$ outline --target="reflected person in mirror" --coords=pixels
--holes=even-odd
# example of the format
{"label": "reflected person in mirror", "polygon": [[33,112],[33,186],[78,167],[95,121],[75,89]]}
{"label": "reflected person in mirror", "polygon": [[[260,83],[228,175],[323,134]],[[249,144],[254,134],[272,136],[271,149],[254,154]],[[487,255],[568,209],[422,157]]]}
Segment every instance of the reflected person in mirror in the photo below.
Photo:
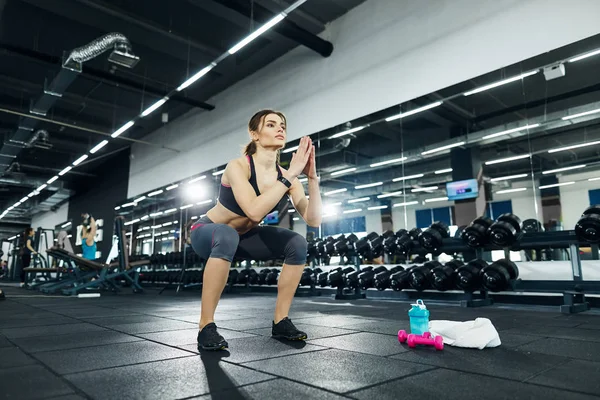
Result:
{"label": "reflected person in mirror", "polygon": [[95,219],[89,213],[85,213],[81,215],[82,219],[82,231],[81,235],[82,243],[82,257],[89,260],[95,260],[97,251],[96,238],[95,240],[97,228]]}
{"label": "reflected person in mirror", "polygon": [[[315,147],[307,136],[302,138],[287,170],[279,166],[279,152],[285,146],[287,131],[286,119],[283,113],[272,110],[261,110],[249,120],[248,129],[251,141],[245,148],[244,155],[229,162],[222,176],[218,203],[192,226],[191,243],[195,252],[206,261],[204,272],[198,339],[198,350],[218,350],[227,348],[228,344],[218,332],[214,320],[214,314],[222,292],[227,282],[230,266],[234,258],[264,261],[283,258],[284,263],[278,282],[278,292],[272,324],[272,336],[289,340],[304,340],[308,335],[296,328],[288,316],[289,311],[305,265],[307,256],[307,241],[303,236],[288,229],[271,226],[258,226],[266,215],[273,211],[285,195],[289,196],[299,215],[306,221],[307,225],[315,227],[321,224],[322,205],[315,161]],[[308,178],[309,201],[298,178],[302,173]]]}

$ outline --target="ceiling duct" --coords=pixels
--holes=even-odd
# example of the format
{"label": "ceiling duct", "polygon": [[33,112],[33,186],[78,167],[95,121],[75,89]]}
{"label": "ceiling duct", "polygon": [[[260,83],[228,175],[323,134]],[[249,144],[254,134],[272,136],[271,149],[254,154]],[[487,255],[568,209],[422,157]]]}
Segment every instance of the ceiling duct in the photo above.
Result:
{"label": "ceiling duct", "polygon": [[49,141],[49,133],[45,130],[38,130],[25,144],[26,149],[27,148],[35,147],[39,148],[48,149],[52,148],[52,144]]}
{"label": "ceiling duct", "polygon": [[123,35],[119,33],[109,33],[93,41],[86,45],[73,50],[63,65],[66,68],[73,68],[81,72],[81,64],[98,56],[112,48],[114,49],[109,57],[109,61],[128,68],[133,68],[139,61],[139,57],[133,55],[131,45],[128,39]]}

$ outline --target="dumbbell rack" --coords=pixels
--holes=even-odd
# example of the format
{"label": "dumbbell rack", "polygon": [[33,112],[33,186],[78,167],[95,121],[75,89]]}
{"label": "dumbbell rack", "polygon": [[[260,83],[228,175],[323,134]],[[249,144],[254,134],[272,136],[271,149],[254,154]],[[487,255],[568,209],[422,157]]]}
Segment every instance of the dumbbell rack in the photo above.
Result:
{"label": "dumbbell rack", "polygon": [[296,290],[295,297],[302,297],[321,296],[322,292],[316,288],[316,284],[318,277],[318,273],[316,272],[317,264],[316,259],[312,259],[311,266],[313,273],[313,278],[309,287],[308,288],[304,287],[300,287]]}
{"label": "dumbbell rack", "polygon": [[[355,288],[352,293],[349,293],[344,290],[346,289],[343,285],[339,285],[337,289],[336,293],[334,297],[337,300],[349,300],[366,299],[366,294],[359,287]],[[360,257],[357,255],[351,255],[350,258],[353,262],[353,264],[357,271],[360,271]]]}

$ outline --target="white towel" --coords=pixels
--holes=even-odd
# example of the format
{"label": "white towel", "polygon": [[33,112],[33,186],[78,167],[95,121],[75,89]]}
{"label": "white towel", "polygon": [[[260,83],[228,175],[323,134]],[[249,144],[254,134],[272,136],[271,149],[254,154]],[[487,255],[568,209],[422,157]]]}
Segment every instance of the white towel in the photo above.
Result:
{"label": "white towel", "polygon": [[444,344],[459,347],[484,349],[486,347],[496,347],[501,345],[499,334],[489,319],[485,318],[478,318],[474,320],[462,322],[443,320],[429,321],[429,330],[434,337],[439,335],[443,337]]}

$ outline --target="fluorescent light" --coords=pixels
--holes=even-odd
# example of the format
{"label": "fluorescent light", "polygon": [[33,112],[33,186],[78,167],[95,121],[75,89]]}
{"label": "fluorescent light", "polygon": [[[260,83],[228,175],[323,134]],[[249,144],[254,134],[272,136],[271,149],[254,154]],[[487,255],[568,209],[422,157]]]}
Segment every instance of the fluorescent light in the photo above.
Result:
{"label": "fluorescent light", "polygon": [[165,210],[164,213],[165,214],[176,212],[179,209],[175,208],[170,208],[172,209]]}
{"label": "fluorescent light", "polygon": [[156,225],[151,226],[152,229],[157,229],[162,227],[162,225],[160,224]]}
{"label": "fluorescent light", "polygon": [[142,196],[138,198],[133,201],[134,203],[138,203],[146,199],[148,197],[144,196]]}
{"label": "fluorescent light", "polygon": [[291,218],[295,221],[297,221],[301,218],[297,217]]}
{"label": "fluorescent light", "polygon": [[515,189],[511,189],[501,190],[494,193],[498,194],[505,194],[510,193],[524,191],[528,189],[526,188],[513,188]]}
{"label": "fluorescent light", "polygon": [[134,125],[134,121],[129,121],[112,134],[111,135],[112,138],[116,138],[117,137],[126,131]]}
{"label": "fluorescent light", "polygon": [[575,57],[569,60],[569,62],[575,62],[592,56],[600,54],[600,49],[598,49]]}
{"label": "fluorescent light", "polygon": [[591,142],[575,145],[568,146],[549,150],[548,153],[552,153],[569,150],[584,147],[596,145],[600,144],[600,141],[594,141],[596,142]]}
{"label": "fluorescent light", "polygon": [[153,213],[152,214],[151,212],[150,217],[154,217],[162,215],[164,213],[161,211]]}
{"label": "fluorescent light", "polygon": [[377,198],[382,199],[380,198],[385,198],[389,197],[402,195],[404,193],[401,191],[397,191],[395,192],[378,195]]}
{"label": "fluorescent light", "polygon": [[72,168],[72,166],[69,166],[67,167],[57,174],[60,176],[62,176],[69,172]]}
{"label": "fluorescent light", "polygon": [[120,208],[122,207],[118,206],[113,209],[116,211],[120,210]]}
{"label": "fluorescent light", "polygon": [[593,110],[576,114],[563,117],[562,120],[567,120],[576,118],[584,116],[593,114],[598,113],[600,112],[600,109],[597,109]]}
{"label": "fluorescent light", "polygon": [[292,152],[298,149],[299,147],[300,146],[295,146],[293,147],[292,147],[282,150],[282,153],[287,153]]}
{"label": "fluorescent light", "polygon": [[569,181],[571,182],[565,182],[553,184],[547,185],[539,186],[539,189],[544,189],[556,187],[570,185],[576,183],[573,181]]}
{"label": "fluorescent light", "polygon": [[218,171],[212,173],[213,176],[218,176],[224,173],[225,171],[225,169]]}
{"label": "fluorescent light", "polygon": [[140,220],[139,218],[128,222],[125,222],[124,225],[126,226],[134,224],[141,221]]}
{"label": "fluorescent light", "polygon": [[308,180],[308,178],[299,178],[298,181],[302,183],[307,182]]}
{"label": "fluorescent light", "polygon": [[441,105],[442,104],[443,104],[442,100],[434,103],[418,108],[402,113],[396,115],[391,117],[386,118],[386,121],[389,122],[398,119],[402,118],[422,112]]}
{"label": "fluorescent light", "polygon": [[130,236],[133,234],[131,232],[127,232],[126,235],[126,236]]}
{"label": "fluorescent light", "polygon": [[108,140],[104,140],[99,143],[94,148],[89,151],[93,154],[108,144]]}
{"label": "fluorescent light", "polygon": [[152,197],[159,194],[162,194],[164,192],[161,188],[161,190],[154,191],[152,192],[147,195],[148,197]]}
{"label": "fluorescent light", "polygon": [[361,197],[363,198],[351,199],[353,200],[348,200],[348,203],[353,203],[366,201],[370,200],[370,197]]}
{"label": "fluorescent light", "polygon": [[426,155],[431,154],[449,149],[456,147],[458,147],[463,145],[466,143],[463,141],[461,142],[460,142],[436,148],[422,152],[421,155]]}
{"label": "fluorescent light", "polygon": [[168,101],[169,99],[168,97],[164,97],[156,102],[152,105],[142,112],[141,116],[144,117],[148,116],[150,114],[156,110]]}
{"label": "fluorescent light", "polygon": [[196,81],[205,75],[217,65],[213,62],[208,66],[204,68],[188,79],[183,83],[175,90],[180,91],[181,91],[185,89],[195,82]]}
{"label": "fluorescent light", "polygon": [[193,207],[193,204],[190,204],[180,207],[180,210],[182,210]]}
{"label": "fluorescent light", "polygon": [[382,206],[378,206],[368,207],[368,210],[374,210],[385,209],[389,207],[386,205],[380,205]]}
{"label": "fluorescent light", "polygon": [[359,208],[359,209],[344,210],[343,213],[346,214],[360,212],[363,210]]}
{"label": "fluorescent light", "polygon": [[232,55],[248,44],[278,23],[286,17],[283,13],[280,13],[259,28],[230,49],[228,52]]}
{"label": "fluorescent light", "polygon": [[383,185],[383,182],[377,182],[373,183],[367,184],[356,186],[355,185],[355,189],[363,189],[377,186],[382,185]]}
{"label": "fluorescent light", "polygon": [[485,162],[485,165],[489,165],[507,162],[518,160],[531,157],[530,156],[530,154],[522,154],[524,155],[513,156],[505,158],[488,161]]}
{"label": "fluorescent light", "polygon": [[176,188],[180,185],[176,184],[173,184],[175,185],[168,186],[166,189],[168,191]]}
{"label": "fluorescent light", "polygon": [[204,200],[197,203],[196,204],[196,205],[200,205],[207,204],[212,202],[212,199],[207,199],[209,200]]}
{"label": "fluorescent light", "polygon": [[33,191],[26,196],[29,198],[35,197],[38,194],[35,190]]}
{"label": "fluorescent light", "polygon": [[437,198],[433,198],[423,200],[427,203],[434,202],[448,201],[448,197],[441,197]]}
{"label": "fluorescent light", "polygon": [[407,180],[413,179],[420,178],[424,176],[424,174],[414,174],[416,175],[411,175],[402,177],[394,178],[393,181],[394,182],[402,181]]}
{"label": "fluorescent light", "polygon": [[427,192],[435,190],[439,189],[438,188],[438,186],[429,186],[431,187],[426,187],[416,188],[411,190],[412,193],[421,192]]}
{"label": "fluorescent light", "polygon": [[58,176],[54,176],[54,177],[48,180],[47,183],[47,184],[51,184],[56,181],[59,177]]}
{"label": "fluorescent light", "polygon": [[403,206],[416,205],[420,203],[417,201],[411,201],[409,202],[397,203],[393,204],[393,207],[399,207]]}
{"label": "fluorescent light", "polygon": [[198,181],[206,178],[205,174],[204,176],[203,174],[202,176],[191,179],[188,183],[189,184],[191,184]]}
{"label": "fluorescent light", "polygon": [[146,215],[140,218],[142,219],[140,220],[144,221],[148,219],[149,219],[149,215]]}
{"label": "fluorescent light", "polygon": [[359,127],[354,128],[341,132],[337,133],[329,137],[330,139],[337,138],[353,133],[357,132],[364,129],[367,126],[361,126]]}
{"label": "fluorescent light", "polygon": [[288,209],[287,212],[289,213],[293,213],[297,211],[294,209]]}
{"label": "fluorescent light", "polygon": [[453,170],[452,168],[448,168],[446,169],[438,170],[433,173],[435,174],[442,174],[452,172]]}
{"label": "fluorescent light", "polygon": [[122,209],[123,208],[134,206],[137,204],[133,202],[129,202],[131,203],[126,203],[121,205]]}
{"label": "fluorescent light", "polygon": [[530,124],[532,125],[528,125],[511,129],[491,134],[485,136],[481,139],[488,139],[505,135],[521,131],[535,128],[540,126],[540,124]]}
{"label": "fluorescent light", "polygon": [[408,157],[400,157],[402,158],[398,158],[380,162],[375,163],[370,165],[371,168],[389,164],[405,161]]}
{"label": "fluorescent light", "polygon": [[72,223],[70,222],[68,222],[66,223],[62,225],[61,224],[61,228],[66,228],[66,227],[71,225]]}
{"label": "fluorescent light", "polygon": [[585,168],[587,166],[585,165],[575,165],[577,166],[566,167],[550,170],[546,171],[542,171],[542,174],[550,174],[560,172],[577,169]]}
{"label": "fluorescent light", "polygon": [[600,180],[600,177],[595,177],[597,178],[589,178],[588,181],[593,181]]}
{"label": "fluorescent light", "polygon": [[40,186],[35,190],[38,192],[39,192],[47,187],[47,184],[44,184]]}
{"label": "fluorescent light", "polygon": [[331,173],[331,176],[335,176],[343,174],[350,172],[356,171],[357,168],[353,167],[354,168],[349,168],[341,170],[336,171]]}
{"label": "fluorescent light", "polygon": [[347,191],[347,189],[345,188],[341,189],[338,189],[326,192],[324,192],[324,195],[327,196],[334,194],[341,193]]}
{"label": "fluorescent light", "polygon": [[468,96],[474,94],[500,86],[513,82],[538,73],[539,69],[534,71],[531,71],[514,77],[503,80],[477,88],[473,90],[464,93],[464,96]]}
{"label": "fluorescent light", "polygon": [[503,181],[508,180],[514,179],[523,178],[528,176],[528,174],[517,174],[515,175],[505,176],[501,177],[491,178],[491,182]]}
{"label": "fluorescent light", "polygon": [[191,219],[194,220],[198,219],[198,217],[196,216],[192,216]]}
{"label": "fluorescent light", "polygon": [[90,156],[86,154],[75,160],[72,164],[73,166],[77,166],[78,165],[89,157]]}

